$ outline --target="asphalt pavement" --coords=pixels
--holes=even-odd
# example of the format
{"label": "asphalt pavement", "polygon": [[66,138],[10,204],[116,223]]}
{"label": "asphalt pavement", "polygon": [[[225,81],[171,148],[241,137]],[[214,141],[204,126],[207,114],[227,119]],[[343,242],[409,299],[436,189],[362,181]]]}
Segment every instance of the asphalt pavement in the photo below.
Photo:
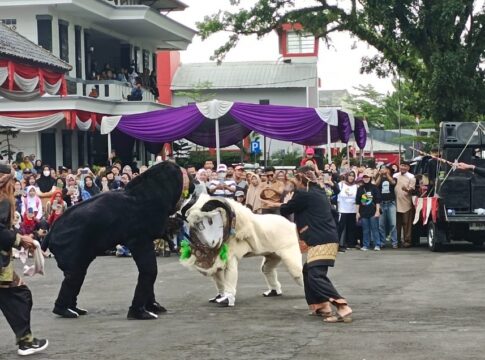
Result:
{"label": "asphalt pavement", "polygon": [[[418,359],[485,359],[485,250],[459,244],[443,253],[432,253],[423,248],[361,252],[352,250],[338,256],[336,267],[330,270],[329,276],[341,294],[347,298],[354,311],[353,324],[324,324],[320,318],[309,315],[302,290],[281,267],[279,273],[285,295],[275,298],[264,298],[261,294],[266,289],[258,258],[243,259],[240,266],[236,308],[221,308],[206,301],[216,293],[210,279],[179,265],[177,257],[158,258],[159,272],[156,289],[157,300],[170,310],[155,321],[130,321],[125,318],[137,278],[136,264],[130,258],[98,257],[90,268],[79,299],[79,305],[91,311],[88,315],[74,320],[56,318],[51,312],[62,276],[53,259],[46,259],[46,275],[26,279],[34,295],[32,325],[35,335],[49,338],[50,345],[45,353],[31,356],[36,359],[60,359],[64,360],[105,359],[119,360],[138,359],[333,359],[337,360]],[[4,318],[0,315],[0,359],[17,359],[13,335]]]}

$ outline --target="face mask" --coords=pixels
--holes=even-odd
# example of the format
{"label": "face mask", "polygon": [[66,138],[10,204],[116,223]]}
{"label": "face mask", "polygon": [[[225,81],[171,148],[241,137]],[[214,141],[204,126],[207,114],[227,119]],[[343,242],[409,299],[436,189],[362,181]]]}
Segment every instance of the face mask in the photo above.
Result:
{"label": "face mask", "polygon": [[218,172],[217,174],[219,179],[225,179],[227,174],[226,172]]}
{"label": "face mask", "polygon": [[43,175],[47,177],[48,176],[50,175],[50,171],[46,170],[47,171],[43,171]]}

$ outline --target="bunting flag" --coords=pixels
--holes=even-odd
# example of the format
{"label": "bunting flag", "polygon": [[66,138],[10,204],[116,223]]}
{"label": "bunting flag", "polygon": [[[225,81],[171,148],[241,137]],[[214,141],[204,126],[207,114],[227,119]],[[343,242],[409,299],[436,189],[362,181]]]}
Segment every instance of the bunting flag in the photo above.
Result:
{"label": "bunting flag", "polygon": [[34,94],[40,96],[46,93],[53,95],[67,96],[67,86],[64,73],[53,72],[41,67],[32,66],[16,63],[10,60],[0,60],[0,83],[1,95],[14,100],[22,100],[21,94]]}

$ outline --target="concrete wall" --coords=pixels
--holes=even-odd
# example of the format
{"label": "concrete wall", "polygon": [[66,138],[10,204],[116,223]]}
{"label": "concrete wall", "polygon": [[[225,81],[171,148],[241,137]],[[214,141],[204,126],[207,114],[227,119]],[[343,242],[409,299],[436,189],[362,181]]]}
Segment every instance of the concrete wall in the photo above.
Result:
{"label": "concrete wall", "polygon": [[[228,89],[203,91],[202,94],[214,94],[213,98],[220,100],[244,102],[249,103],[259,103],[260,100],[269,99],[271,104],[275,105],[298,106],[306,107],[307,103],[306,88],[269,88],[265,89]],[[178,96],[176,91],[173,96],[173,106],[183,106],[196,100],[184,96]]]}

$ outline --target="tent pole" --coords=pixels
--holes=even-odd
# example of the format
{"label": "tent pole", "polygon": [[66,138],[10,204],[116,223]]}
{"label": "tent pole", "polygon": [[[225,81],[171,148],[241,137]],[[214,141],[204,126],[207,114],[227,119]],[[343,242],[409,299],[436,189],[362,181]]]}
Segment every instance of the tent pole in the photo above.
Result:
{"label": "tent pole", "polygon": [[217,117],[215,120],[215,129],[216,147],[216,158],[217,166],[219,166],[220,162],[220,141],[219,124],[219,120]]}
{"label": "tent pole", "polygon": [[106,135],[108,136],[107,140],[108,146],[108,160],[111,155],[112,149],[111,136],[111,132],[110,132]]}
{"label": "tent pole", "polygon": [[331,137],[330,124],[327,123],[327,152],[328,164],[332,163],[331,162],[331,145],[330,140],[331,142]]}

